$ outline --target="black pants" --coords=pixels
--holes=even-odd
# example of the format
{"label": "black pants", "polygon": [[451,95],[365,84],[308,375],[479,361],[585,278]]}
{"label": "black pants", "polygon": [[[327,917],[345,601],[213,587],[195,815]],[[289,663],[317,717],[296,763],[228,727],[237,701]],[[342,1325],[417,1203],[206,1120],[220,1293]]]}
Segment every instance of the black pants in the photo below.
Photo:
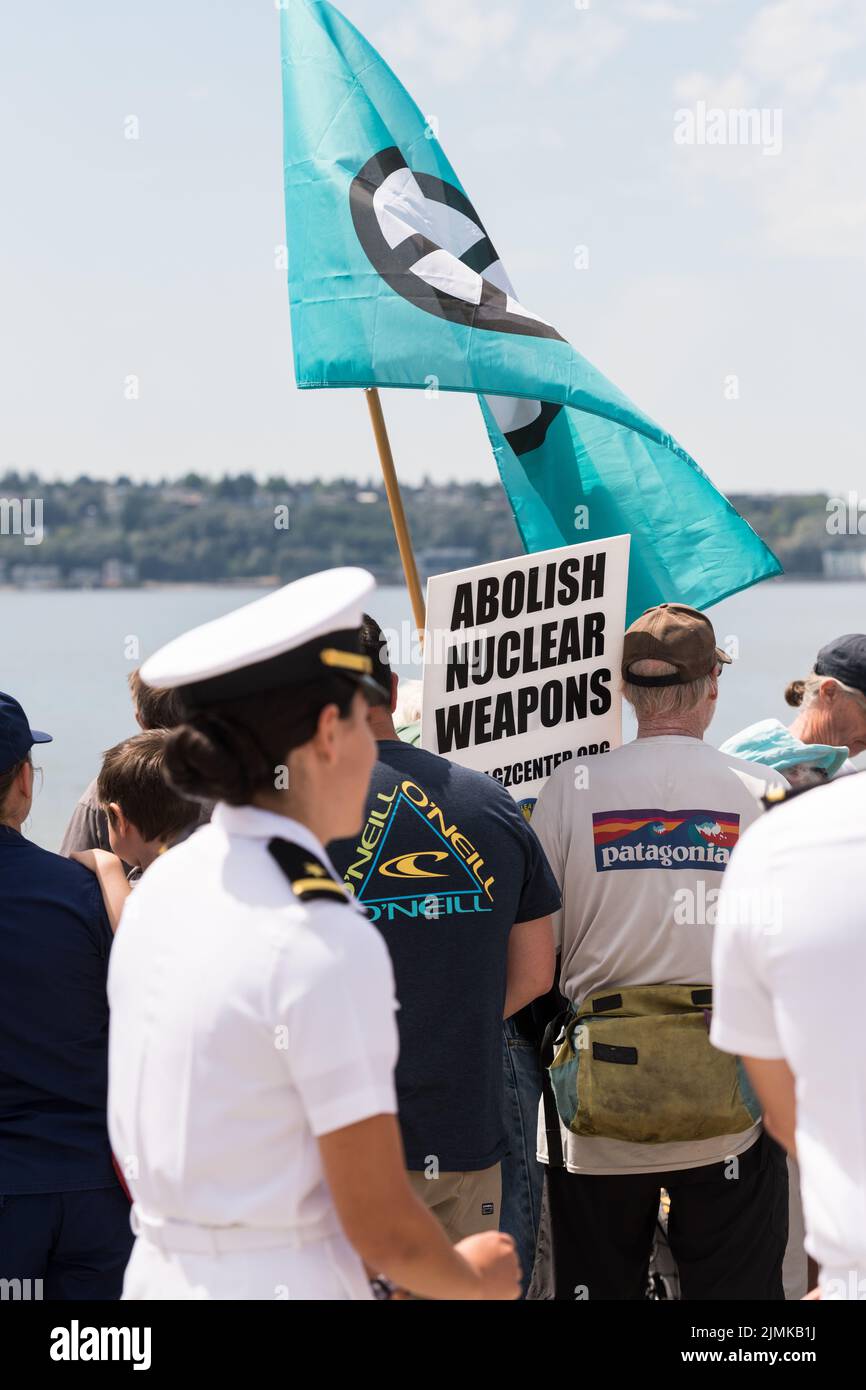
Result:
{"label": "black pants", "polygon": [[788,1179],[785,1153],[764,1131],[754,1145],[734,1161],[663,1173],[604,1176],[573,1174],[564,1169],[546,1169],[537,1253],[528,1298],[538,1300],[640,1300],[646,1296],[648,1266],[662,1186],[671,1194],[669,1242],[679,1270],[683,1300],[783,1300],[782,1267],[788,1236]]}
{"label": "black pants", "polygon": [[130,1224],[130,1202],[118,1184],[110,1188],[54,1194],[0,1195],[0,1278],[21,1282],[20,1298],[51,1300],[117,1300],[121,1296],[123,1277],[134,1239]]}

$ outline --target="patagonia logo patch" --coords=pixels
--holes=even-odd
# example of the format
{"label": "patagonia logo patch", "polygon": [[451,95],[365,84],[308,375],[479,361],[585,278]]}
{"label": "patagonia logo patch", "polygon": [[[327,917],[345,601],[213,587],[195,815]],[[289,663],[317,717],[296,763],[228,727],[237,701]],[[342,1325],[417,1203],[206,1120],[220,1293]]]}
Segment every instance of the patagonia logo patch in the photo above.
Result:
{"label": "patagonia logo patch", "polygon": [[483,1202],[481,1209],[481,1214],[484,1216],[490,1216],[494,1215],[495,1209],[495,1204],[492,1202]]}
{"label": "patagonia logo patch", "polygon": [[700,866],[721,871],[726,867],[740,834],[740,817],[738,813],[699,809],[669,811],[660,809],[643,809],[593,813],[593,834],[596,869],[601,872],[623,869],[688,869]]}

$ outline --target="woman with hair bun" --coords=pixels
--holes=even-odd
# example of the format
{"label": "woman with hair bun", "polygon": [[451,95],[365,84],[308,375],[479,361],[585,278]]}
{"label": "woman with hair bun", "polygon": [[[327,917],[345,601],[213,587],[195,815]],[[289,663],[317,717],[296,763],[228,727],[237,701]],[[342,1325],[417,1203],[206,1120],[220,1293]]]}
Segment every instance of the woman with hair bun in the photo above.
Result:
{"label": "woman with hair bun", "polygon": [[789,727],[776,719],[763,720],[744,729],[721,745],[721,751],[774,768],[782,773],[797,788],[807,787],[840,775],[858,771],[851,760],[866,749],[866,634],[848,634],[827,644],[819,651],[814,667],[807,677],[791,681],[785,689],[785,702],[800,711]]}
{"label": "woman with hair bun", "polygon": [[323,845],[358,831],[376,750],[367,719],[368,704],[388,700],[360,649],[360,618],[374,581],[363,570],[343,569],[308,577],[175,640],[146,662],[141,673],[147,685],[176,691],[185,716],[166,745],[165,764],[170,783],[185,796],[215,802],[212,821],[154,862],[124,909],[110,965],[109,1123],[114,1153],[132,1192],[136,1241],[123,1285],[125,1299],[367,1299],[406,1290],[426,1298],[508,1299],[518,1294],[519,1271],[511,1237],[489,1232],[453,1246],[408,1185],[397,1124],[393,1072],[397,1052],[392,973],[386,945],[338,880]]}

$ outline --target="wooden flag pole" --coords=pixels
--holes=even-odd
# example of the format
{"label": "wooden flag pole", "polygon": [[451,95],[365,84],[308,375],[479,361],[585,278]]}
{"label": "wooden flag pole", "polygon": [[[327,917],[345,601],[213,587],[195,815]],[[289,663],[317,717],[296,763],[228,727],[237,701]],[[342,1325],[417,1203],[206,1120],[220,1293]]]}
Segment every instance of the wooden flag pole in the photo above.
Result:
{"label": "wooden flag pole", "polygon": [[425,626],[425,604],[391,448],[378,390],[374,388],[364,388],[385,485],[386,492],[416,626],[419,632],[423,634]]}

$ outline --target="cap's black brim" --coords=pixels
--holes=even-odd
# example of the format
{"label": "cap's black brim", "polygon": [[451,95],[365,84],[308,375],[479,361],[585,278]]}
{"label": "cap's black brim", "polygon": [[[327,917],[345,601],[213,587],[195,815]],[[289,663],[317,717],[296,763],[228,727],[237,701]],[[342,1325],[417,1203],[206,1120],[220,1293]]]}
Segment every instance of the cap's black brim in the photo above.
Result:
{"label": "cap's black brim", "polygon": [[53,741],[53,736],[44,732],[31,729],[29,733],[34,744],[39,744],[51,742]]}
{"label": "cap's black brim", "polygon": [[184,705],[193,709],[270,692],[284,686],[288,688],[316,684],[335,676],[352,677],[356,682],[371,672],[371,662],[360,653],[358,628],[324,634],[297,647],[279,653],[275,656],[219,674],[175,686]]}
{"label": "cap's black brim", "polygon": [[370,675],[349,676],[360,688],[368,703],[372,707],[390,706],[391,700],[390,693]]}

